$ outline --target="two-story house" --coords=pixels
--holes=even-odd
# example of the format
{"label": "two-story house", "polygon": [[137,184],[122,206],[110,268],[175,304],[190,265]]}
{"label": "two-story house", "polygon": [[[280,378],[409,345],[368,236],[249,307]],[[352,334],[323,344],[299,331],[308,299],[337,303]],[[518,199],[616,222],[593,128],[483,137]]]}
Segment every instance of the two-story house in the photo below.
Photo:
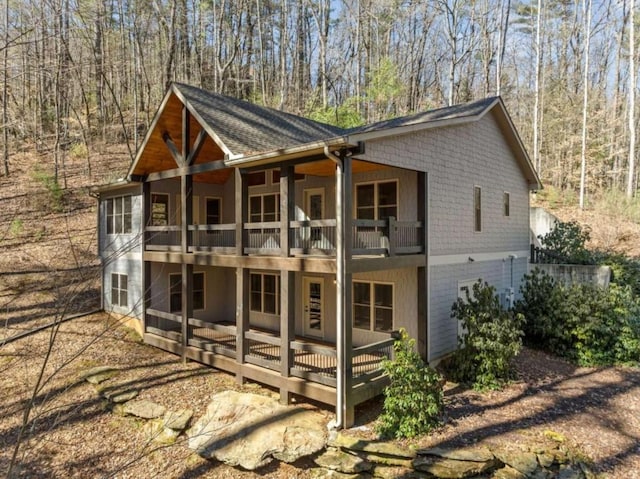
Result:
{"label": "two-story house", "polygon": [[278,388],[284,402],[294,393],[336,406],[336,424],[346,426],[353,422],[354,406],[380,393],[387,381],[379,362],[392,352],[393,332],[404,327],[417,341],[420,353],[427,361],[435,361],[457,348],[458,326],[450,317],[451,305],[466,287],[481,278],[493,284],[507,301],[526,271],[529,245],[529,192],[541,185],[501,98],[492,98],[346,130],[178,83],[171,85],[124,181],[99,189],[99,245],[103,269],[103,303],[105,310],[128,317],[147,343],[234,374],[240,380],[252,380]]}

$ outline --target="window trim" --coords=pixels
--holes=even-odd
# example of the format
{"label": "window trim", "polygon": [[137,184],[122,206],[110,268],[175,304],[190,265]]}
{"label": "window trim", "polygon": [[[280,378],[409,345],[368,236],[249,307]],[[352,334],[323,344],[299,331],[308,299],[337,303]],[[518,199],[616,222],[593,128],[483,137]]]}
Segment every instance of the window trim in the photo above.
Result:
{"label": "window trim", "polygon": [[[279,274],[270,272],[262,272],[256,271],[254,272],[250,272],[249,285],[249,311],[254,313],[272,316],[279,316],[280,312],[281,292],[280,293],[281,283],[281,279]],[[275,312],[271,312],[265,311],[265,300],[264,277],[266,276],[271,276],[275,278]],[[254,293],[252,286],[252,276],[260,276],[261,279],[260,284],[260,309],[254,309],[252,302],[252,293]]]}
{"label": "window trim", "polygon": [[[482,228],[482,187],[474,184],[473,195],[473,227],[475,233],[482,233],[483,229]],[[479,196],[476,194],[479,193]]]}
{"label": "window trim", "polygon": [[[171,278],[177,276],[178,276],[181,284],[182,278],[182,273],[169,273],[168,278],[168,288],[169,312],[173,314],[181,312],[181,307],[178,309],[172,310],[171,305],[171,298],[172,294],[175,294],[171,292],[172,283]],[[202,308],[193,308],[194,311],[202,311],[206,310],[206,276],[205,271],[194,271],[193,276],[200,274],[203,276],[203,286],[202,293],[203,299],[202,303]],[[179,292],[181,298],[182,295],[182,288],[181,286]],[[195,288],[192,293],[196,292]],[[192,299],[193,302],[193,296]]]}
{"label": "window trim", "polygon": [[[149,218],[151,222],[151,226],[167,226],[171,224],[170,221],[171,201],[169,193],[157,192],[151,192],[151,213]],[[166,213],[166,224],[162,225],[158,225],[154,224],[153,219],[153,203],[154,205],[153,198],[155,196],[162,196],[166,197],[167,210]]]}
{"label": "window trim", "polygon": [[510,217],[510,192],[504,190],[503,195],[503,216],[506,217]]}
{"label": "window trim", "polygon": [[[393,331],[395,326],[396,300],[395,296],[396,290],[394,282],[363,280],[352,280],[352,318],[355,318],[355,308],[357,304],[355,300],[355,294],[353,290],[356,283],[365,284],[369,285],[370,298],[369,311],[369,328],[367,329],[357,326],[353,323],[352,328],[355,329],[375,333],[387,334]],[[382,331],[375,329],[375,311],[378,306],[387,309],[391,309],[391,316],[392,322],[390,331]],[[376,304],[375,291],[375,286],[378,285],[391,286],[392,304],[391,308],[384,306],[380,306]]]}
{"label": "window trim", "polygon": [[[105,199],[106,234],[110,236],[121,235],[129,235],[133,233],[133,195],[122,195],[110,197]],[[129,212],[129,230],[126,232],[125,223],[126,212],[125,207],[125,198],[129,198],[130,211]],[[116,207],[115,203],[117,200],[122,203],[121,207],[122,209],[120,214],[116,215],[115,211]],[[115,227],[116,218],[118,218],[121,228],[119,233]],[[112,213],[109,215],[110,204]]]}
{"label": "window trim", "polygon": [[388,179],[384,179],[354,183],[353,202],[353,218],[358,220],[358,197],[357,192],[359,186],[374,185],[374,221],[379,220],[379,192],[378,185],[385,183],[396,183],[396,204],[395,204],[397,215],[394,219],[399,220],[400,211],[399,178],[392,178]]}
{"label": "window trim", "polygon": [[[128,284],[129,286],[128,275],[124,273],[111,272],[111,306],[113,307],[128,308],[129,291]],[[121,304],[121,296],[122,292],[125,292],[127,296],[126,304]],[[126,278],[127,288],[125,289],[121,288],[122,282],[122,277]],[[117,291],[117,301],[114,301],[114,290]],[[114,287],[114,277],[117,277],[117,286]]]}

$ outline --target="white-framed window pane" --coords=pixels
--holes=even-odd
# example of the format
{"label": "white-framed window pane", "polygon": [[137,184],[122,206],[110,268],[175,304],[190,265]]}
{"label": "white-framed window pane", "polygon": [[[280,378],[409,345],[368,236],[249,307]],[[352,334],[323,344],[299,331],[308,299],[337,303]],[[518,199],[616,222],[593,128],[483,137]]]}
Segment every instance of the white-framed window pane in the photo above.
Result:
{"label": "white-framed window pane", "polygon": [[353,299],[354,303],[363,304],[370,304],[370,287],[369,283],[359,282],[353,282]]}
{"label": "white-framed window pane", "polygon": [[355,304],[354,307],[353,324],[355,328],[370,330],[370,324],[370,305],[363,305]]}
{"label": "white-framed window pane", "polygon": [[358,207],[371,207],[375,206],[375,184],[366,184],[364,185],[357,185],[356,198],[357,203]]}
{"label": "white-framed window pane", "polygon": [[250,310],[258,312],[262,312],[262,275],[258,274],[250,274]]}
{"label": "white-framed window pane", "polygon": [[123,307],[127,307],[128,305],[128,291],[126,290],[120,290],[119,299],[119,306]]}
{"label": "white-framed window pane", "polygon": [[388,332],[392,331],[393,327],[393,310],[388,308],[375,307],[375,331],[382,332]]}
{"label": "white-framed window pane", "polygon": [[392,285],[388,284],[374,284],[375,298],[375,302],[376,306],[383,306],[391,308],[393,307],[393,289]]}

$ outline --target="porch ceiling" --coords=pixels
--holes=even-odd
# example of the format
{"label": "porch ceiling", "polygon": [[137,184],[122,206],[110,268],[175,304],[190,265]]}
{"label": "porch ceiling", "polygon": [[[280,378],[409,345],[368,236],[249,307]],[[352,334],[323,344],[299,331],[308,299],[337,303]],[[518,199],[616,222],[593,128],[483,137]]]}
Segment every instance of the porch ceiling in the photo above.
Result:
{"label": "porch ceiling", "polygon": [[[297,165],[296,164],[295,171],[296,173],[305,174],[313,176],[323,176],[327,177],[334,176],[336,167],[334,163],[331,160],[327,159],[319,161]],[[367,162],[362,160],[352,160],[352,169],[353,173],[358,173],[381,170],[390,169],[390,167],[385,165]]]}
{"label": "porch ceiling", "polygon": [[[165,107],[156,118],[149,136],[144,148],[140,153],[139,159],[132,174],[143,176],[156,172],[164,171],[178,167],[163,139],[163,134],[168,133],[180,152],[182,148],[182,103],[173,93],[169,98]],[[198,164],[224,159],[224,154],[220,147],[207,135],[199,156],[194,163]],[[214,183],[220,182],[221,178],[226,177],[223,182],[227,179],[231,172],[223,174],[219,171],[202,175],[195,181],[204,181]],[[190,125],[190,144],[193,145],[202,127],[191,114]]]}

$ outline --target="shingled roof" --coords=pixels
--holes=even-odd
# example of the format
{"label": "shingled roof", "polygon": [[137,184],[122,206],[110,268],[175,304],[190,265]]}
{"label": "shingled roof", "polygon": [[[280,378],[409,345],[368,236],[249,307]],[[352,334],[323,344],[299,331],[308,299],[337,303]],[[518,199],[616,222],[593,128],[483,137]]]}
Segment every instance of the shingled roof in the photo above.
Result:
{"label": "shingled roof", "polygon": [[466,118],[474,118],[482,114],[499,101],[498,97],[490,97],[478,101],[450,106],[410,115],[382,121],[348,130],[347,134],[354,134],[365,133],[384,130],[448,120],[462,120]]}
{"label": "shingled roof", "polygon": [[202,124],[209,129],[223,144],[231,156],[246,155],[296,146],[342,136],[346,130],[288,113],[208,91],[181,83],[174,83],[174,89],[200,118]]}

